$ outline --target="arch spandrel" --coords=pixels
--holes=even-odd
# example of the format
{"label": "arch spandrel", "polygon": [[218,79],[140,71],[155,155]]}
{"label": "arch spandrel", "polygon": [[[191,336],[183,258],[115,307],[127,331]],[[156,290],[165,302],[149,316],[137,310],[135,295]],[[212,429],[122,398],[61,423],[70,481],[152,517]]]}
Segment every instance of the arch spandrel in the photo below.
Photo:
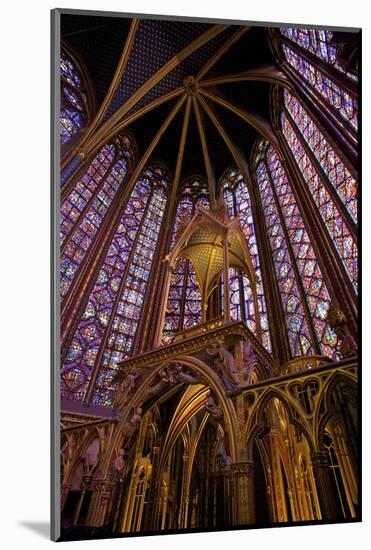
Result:
{"label": "arch spandrel", "polygon": [[[115,99],[115,114],[93,135],[99,116],[63,148],[62,159],[65,200],[105,144],[123,145],[120,133],[130,127],[130,140],[138,140],[143,150],[133,145],[123,184],[109,205],[111,209],[71,286],[62,325],[68,391],[77,417],[61,429],[63,479],[62,502],[69,494],[68,482],[77,468],[81,473],[80,504],[90,509],[79,518],[80,509],[73,515],[76,526],[107,528],[113,533],[175,529],[207,529],[286,522],[336,519],[327,503],[332,499],[321,433],[330,428],[333,438],[344,437],[338,455],[356,443],[356,419],[353,384],[357,370],[356,349],[350,358],[344,346],[335,357],[329,349],[324,362],[321,346],[333,348],[334,334],[322,330],[327,302],[337,301],[350,327],[335,321],[340,338],[356,336],[356,295],[345,269],[354,257],[344,259],[330,230],[333,208],[324,208],[315,194],[317,183],[338,211],[343,226],[356,241],[356,227],[350,216],[356,197],[344,200],[327,152],[336,152],[336,177],[343,177],[342,165],[356,181],[356,133],[350,121],[339,119],[331,97],[326,99],[285,56],[284,45],[351,95],[357,94],[355,82],[299,43],[277,29],[211,28],[205,32],[177,47],[181,34],[164,33],[176,56],[147,65],[132,90],[125,90],[125,72],[138,66],[132,53],[146,52],[145,25],[162,27],[170,22],[133,22],[113,80],[105,83],[108,92],[103,107]],[[141,254],[152,220],[148,193],[130,199],[142,175],[153,183],[152,193],[163,205],[163,214],[145,257]],[[354,503],[356,468],[339,458],[346,474]],[[252,52],[261,45],[259,66],[243,55],[234,68],[237,51]],[[121,273],[111,275],[110,267],[128,255]],[[346,232],[338,238],[345,251],[351,244]],[[307,488],[300,479],[302,462],[310,483]],[[111,243],[117,244],[117,255],[106,254]],[[139,284],[143,290],[134,305],[134,291]],[[337,433],[338,420],[351,426]],[[312,516],[309,501],[318,492]],[[255,511],[265,498],[264,514]],[[141,215],[134,237],[132,223]],[[94,471],[86,471],[87,454]],[[260,163],[266,167],[262,179],[258,170]],[[158,158],[161,175],[152,166]],[[77,43],[85,33],[73,33]],[[128,235],[117,231],[121,222]],[[229,48],[242,38],[241,47]],[[129,203],[133,208],[123,217]]]}
{"label": "arch spandrel", "polygon": [[334,414],[330,402],[331,394],[340,382],[344,382],[354,390],[357,391],[357,377],[347,370],[348,371],[343,370],[340,372],[335,372],[323,382],[322,391],[317,403],[314,424],[316,428],[314,435],[317,448],[321,449],[321,437],[326,425]]}
{"label": "arch spandrel", "polygon": [[245,438],[248,455],[251,457],[252,453],[253,444],[262,428],[262,418],[269,402],[274,398],[278,399],[282,404],[288,416],[290,423],[298,428],[304,435],[311,450],[315,449],[314,435],[310,426],[305,416],[291,397],[286,392],[276,388],[266,388],[254,404],[246,424],[245,434]]}
{"label": "arch spandrel", "polygon": [[[148,401],[154,396],[153,392],[161,392],[164,388],[187,383],[204,385],[214,392],[217,402],[223,410],[223,415],[230,432],[230,451],[232,460],[237,459],[237,451],[236,428],[238,421],[232,400],[227,397],[225,385],[213,369],[206,363],[195,357],[179,355],[175,361],[171,362],[165,360],[155,366],[143,368],[141,374],[137,373],[140,382],[126,402],[117,408],[117,414],[118,420],[114,435],[105,455],[103,469],[107,473],[110,466],[112,455],[123,433],[130,428],[130,415],[134,412],[135,416],[137,409],[143,409]],[[180,376],[171,372],[162,372],[170,367],[178,369]]]}

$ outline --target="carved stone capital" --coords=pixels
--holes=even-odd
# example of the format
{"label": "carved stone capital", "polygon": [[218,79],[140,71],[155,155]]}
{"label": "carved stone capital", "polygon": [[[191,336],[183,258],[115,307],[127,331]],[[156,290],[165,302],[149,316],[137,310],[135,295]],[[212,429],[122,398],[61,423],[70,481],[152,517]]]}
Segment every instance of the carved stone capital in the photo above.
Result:
{"label": "carved stone capital", "polygon": [[69,492],[72,486],[72,484],[70,483],[62,483],[60,489],[61,496],[65,495],[66,494]]}
{"label": "carved stone capital", "polygon": [[329,465],[329,460],[328,455],[326,451],[318,451],[311,454],[311,460],[313,468],[324,467],[328,467]]}
{"label": "carved stone capital", "polygon": [[110,492],[109,491],[110,485],[110,480],[108,479],[95,479],[93,482],[93,490],[97,492],[106,493]]}
{"label": "carved stone capital", "polygon": [[242,462],[231,464],[231,472],[233,477],[253,477],[254,475],[254,462],[252,461],[245,461],[247,462]]}
{"label": "carved stone capital", "polygon": [[91,474],[87,474],[87,475],[82,476],[81,483],[81,488],[83,492],[86,492],[89,488],[91,484],[92,478]]}

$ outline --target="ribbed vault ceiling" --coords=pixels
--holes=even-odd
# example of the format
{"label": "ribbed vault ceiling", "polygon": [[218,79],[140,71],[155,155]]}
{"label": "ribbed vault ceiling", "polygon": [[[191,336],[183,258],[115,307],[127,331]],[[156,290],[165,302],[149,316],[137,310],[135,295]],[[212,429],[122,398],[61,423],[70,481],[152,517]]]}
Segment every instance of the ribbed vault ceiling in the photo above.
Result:
{"label": "ribbed vault ceiling", "polygon": [[[85,134],[81,148],[88,154],[95,150],[116,133],[129,131],[135,137],[139,158],[150,151],[149,160],[162,161],[168,168],[173,179],[178,165],[175,185],[194,174],[204,177],[215,195],[215,184],[227,168],[236,162],[236,150],[240,160],[248,160],[256,139],[262,133],[267,136],[271,132],[270,111],[271,86],[277,83],[285,83],[285,78],[276,65],[265,28],[144,19],[140,20],[123,18],[62,15],[62,38],[84,61],[94,85],[97,98],[98,108],[95,120]],[[185,100],[168,125],[168,119],[179,105],[182,96]]]}

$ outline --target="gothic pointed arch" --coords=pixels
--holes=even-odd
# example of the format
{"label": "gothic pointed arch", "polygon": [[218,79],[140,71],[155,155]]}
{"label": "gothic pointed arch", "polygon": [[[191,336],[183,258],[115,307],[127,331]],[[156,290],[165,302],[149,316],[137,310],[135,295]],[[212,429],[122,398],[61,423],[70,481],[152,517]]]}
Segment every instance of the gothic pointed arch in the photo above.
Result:
{"label": "gothic pointed arch", "polygon": [[[250,254],[257,279],[257,290],[259,305],[259,312],[262,342],[268,351],[272,351],[268,317],[263,278],[255,225],[251,203],[251,199],[247,185],[237,167],[231,167],[226,170],[219,183],[220,191],[223,195],[231,217],[240,214],[240,223],[244,234],[247,240]],[[255,311],[252,290],[248,278],[236,270],[232,270],[230,274],[231,280],[231,310],[235,312],[233,318],[245,320],[250,329],[256,334],[256,328]]]}
{"label": "gothic pointed arch", "polygon": [[[177,263],[171,277],[170,285],[162,335],[162,343],[170,342],[176,333],[190,328],[197,325],[201,322],[202,316],[201,296],[193,264],[190,259],[180,258]],[[209,208],[209,195],[206,182],[203,177],[192,176],[183,181],[179,187],[179,195],[175,213],[170,243],[169,251],[171,251],[177,238],[182,223],[186,217],[192,218],[196,208],[200,206],[205,208]]]}
{"label": "gothic pointed arch", "polygon": [[60,138],[63,154],[75,144],[81,136],[81,132],[88,127],[93,119],[96,109],[96,99],[93,85],[84,63],[80,57],[67,42],[63,42],[61,48],[60,70],[61,86],[60,129]]}
{"label": "gothic pointed arch", "polygon": [[[357,34],[319,28],[265,27],[108,16],[98,34],[83,15],[66,23],[64,35],[75,48],[62,44],[62,113],[60,248],[61,356],[61,496],[65,532],[147,533],[174,530],[208,530],[256,525],[358,518],[356,381],[357,367],[359,176],[357,169],[359,140]],[[94,102],[94,87],[100,102],[98,114]]]}
{"label": "gothic pointed arch", "polygon": [[88,296],[63,357],[62,380],[62,396],[86,401],[92,399],[95,404],[112,404],[113,389],[111,383],[117,363],[132,353],[137,329],[152,267],[153,260],[165,213],[170,182],[162,166],[155,165],[146,167],[137,182],[111,233],[111,240],[102,259],[100,269],[96,271],[95,282]]}

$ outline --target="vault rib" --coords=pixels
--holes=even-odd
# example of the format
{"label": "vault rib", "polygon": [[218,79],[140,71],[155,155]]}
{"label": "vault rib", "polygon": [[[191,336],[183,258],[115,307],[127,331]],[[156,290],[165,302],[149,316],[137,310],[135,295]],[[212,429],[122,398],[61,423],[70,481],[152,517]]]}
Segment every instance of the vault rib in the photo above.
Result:
{"label": "vault rib", "polygon": [[207,175],[208,185],[210,198],[210,202],[211,208],[215,208],[216,204],[215,193],[215,179],[213,171],[211,165],[207,142],[206,135],[204,129],[202,118],[199,107],[197,97],[195,94],[192,99],[193,99],[193,107],[195,114],[202,148],[205,167]]}
{"label": "vault rib", "polygon": [[85,141],[83,149],[85,154],[89,154],[91,150],[95,148],[97,143],[106,138],[113,128],[116,128],[118,123],[142,97],[171,71],[195,51],[226,29],[229,25],[213,25],[210,29],[189,44],[175,55],[142,85],[132,95],[97,131],[94,135],[92,135]]}

